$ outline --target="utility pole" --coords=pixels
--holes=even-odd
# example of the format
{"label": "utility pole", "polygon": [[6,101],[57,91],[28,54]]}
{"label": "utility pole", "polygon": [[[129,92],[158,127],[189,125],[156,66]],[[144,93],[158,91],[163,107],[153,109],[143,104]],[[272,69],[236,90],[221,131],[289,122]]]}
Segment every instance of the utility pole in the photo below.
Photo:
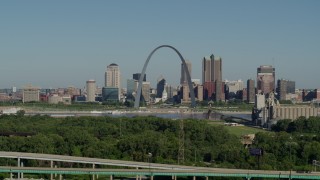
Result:
{"label": "utility pole", "polygon": [[150,176],[151,178],[151,163],[152,153],[149,152],[148,155],[149,171]]}
{"label": "utility pole", "polygon": [[[178,160],[178,164],[183,164],[184,162],[184,142],[185,138],[184,129],[184,121],[182,117],[181,118],[179,122],[179,128],[180,126],[179,133],[179,147]],[[182,113],[181,110],[180,113]]]}
{"label": "utility pole", "polygon": [[122,135],[122,118],[120,118],[120,129],[119,127],[120,131],[120,138]]}
{"label": "utility pole", "polygon": [[196,165],[196,152],[197,154],[196,149],[195,147],[194,158],[194,162]]}

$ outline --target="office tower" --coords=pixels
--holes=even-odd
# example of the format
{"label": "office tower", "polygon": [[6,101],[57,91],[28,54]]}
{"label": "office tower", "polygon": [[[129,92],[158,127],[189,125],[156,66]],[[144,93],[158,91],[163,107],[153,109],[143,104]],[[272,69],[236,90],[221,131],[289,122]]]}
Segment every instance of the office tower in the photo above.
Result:
{"label": "office tower", "polygon": [[215,89],[215,83],[213,82],[205,82],[203,86],[204,91],[203,94],[203,98],[206,100],[214,100],[213,97],[216,91],[215,92],[216,87]]}
{"label": "office tower", "polygon": [[170,85],[166,85],[165,87],[167,94],[168,99],[174,98],[173,97],[174,88]]}
{"label": "office tower", "polygon": [[244,84],[242,80],[232,81],[225,80],[225,85],[226,91],[225,89],[226,95],[226,99],[230,100],[233,99],[239,99],[239,94],[241,90],[242,92]]}
{"label": "office tower", "polygon": [[119,100],[119,89],[115,87],[103,87],[102,90],[102,101],[105,102],[118,102]]}
{"label": "office tower", "polygon": [[191,99],[190,98],[190,91],[189,87],[187,83],[183,83],[181,89],[182,87],[182,98],[181,103],[189,103]]}
{"label": "office tower", "polygon": [[196,94],[195,92],[197,100],[201,102],[202,100],[203,102],[203,96],[204,98],[203,91],[203,86],[201,85],[196,85],[195,90]]}
{"label": "office tower", "polygon": [[222,86],[223,82],[222,81],[222,61],[221,57],[215,57],[213,54],[209,57],[204,57],[202,65],[202,79],[204,91],[204,99],[207,100],[225,100],[224,86]]}
{"label": "office tower", "polygon": [[210,57],[205,57],[203,58],[202,67],[202,84],[204,84],[206,82],[211,82],[211,61]]}
{"label": "office tower", "polygon": [[148,104],[150,101],[150,82],[142,82],[142,97],[144,101]]}
{"label": "office tower", "polygon": [[86,101],[89,102],[95,102],[95,97],[96,85],[96,81],[94,80],[88,80],[86,83],[87,96]]}
{"label": "office tower", "polygon": [[217,56],[216,58],[213,54],[210,56],[211,62],[211,81],[218,81],[222,82],[222,61],[221,57]]}
{"label": "office tower", "polygon": [[162,77],[164,76],[160,76],[157,81],[157,93],[156,97],[159,98],[161,98],[166,84],[166,80]]}
{"label": "office tower", "polygon": [[248,98],[248,93],[247,95],[248,91],[247,88],[245,88],[241,91],[239,91],[240,93],[239,92],[240,97],[243,102],[247,102]]}
{"label": "office tower", "polygon": [[117,87],[120,91],[121,87],[121,77],[120,70],[118,65],[114,63],[113,63],[108,66],[107,65],[107,69],[105,73],[105,87]]}
{"label": "office tower", "polygon": [[[181,85],[185,83],[189,83],[187,81],[187,76],[185,70],[185,68],[182,62],[181,64],[181,74],[180,83]],[[185,63],[186,61],[186,65],[188,69],[190,76],[191,79],[192,65],[190,61],[186,60]]]}
{"label": "office tower", "polygon": [[294,94],[295,92],[295,83],[294,81],[290,81],[283,79],[279,79],[277,82],[277,87],[276,92],[277,90],[277,96],[278,100],[287,100],[287,94]]}
{"label": "office tower", "polygon": [[22,100],[23,103],[28,102],[39,102],[40,100],[40,91],[38,87],[34,87],[30,85],[28,86],[27,86],[23,89]]}
{"label": "office tower", "polygon": [[218,80],[218,81],[222,81],[222,61],[221,57],[217,56],[216,58],[213,54],[209,57],[205,57],[203,58],[202,69],[202,80],[203,84],[206,82],[214,82]]}
{"label": "office tower", "polygon": [[278,100],[286,100],[287,88],[287,81],[283,79],[279,80],[277,82],[277,90],[276,90],[277,92]]}
{"label": "office tower", "polygon": [[287,84],[287,93],[290,94],[295,94],[296,89],[295,85],[295,81],[289,81],[288,79]]}
{"label": "office tower", "polygon": [[247,102],[250,103],[254,103],[255,101],[255,93],[256,95],[255,90],[255,81],[252,79],[248,79],[247,82]]}
{"label": "office tower", "polygon": [[127,79],[127,99],[129,99],[133,100],[137,91],[138,83],[138,81],[134,79]]}
{"label": "office tower", "polygon": [[220,81],[215,81],[216,92],[215,93],[215,101],[225,101],[225,92],[224,94],[225,90],[225,83]]}
{"label": "office tower", "polygon": [[204,57],[202,61],[202,82],[204,91],[203,94],[203,98],[206,100],[211,100],[212,98],[212,96],[215,91],[215,85],[213,81],[211,79],[211,61],[210,57]]}
{"label": "office tower", "polygon": [[257,68],[257,89],[259,93],[269,94],[270,92],[275,91],[275,68],[269,65],[263,65]]}
{"label": "office tower", "polygon": [[[139,81],[141,74],[142,73],[137,73],[133,74],[133,79]],[[144,74],[143,81],[146,81],[146,74]]]}

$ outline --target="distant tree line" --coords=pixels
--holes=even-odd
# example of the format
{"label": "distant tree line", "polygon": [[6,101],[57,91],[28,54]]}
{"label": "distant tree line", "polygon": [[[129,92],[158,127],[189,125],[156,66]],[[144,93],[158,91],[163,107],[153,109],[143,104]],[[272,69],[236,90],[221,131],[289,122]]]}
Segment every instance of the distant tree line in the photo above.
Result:
{"label": "distant tree line", "polygon": [[[174,120],[164,119],[152,116],[144,117],[135,117],[131,118],[127,117],[116,118],[110,117],[76,117],[56,118],[45,116],[2,115],[0,118],[0,132],[25,132],[36,134],[30,137],[0,137],[0,151],[12,151],[56,154],[114,159],[148,162],[148,152],[153,153],[152,162],[177,164],[179,151],[179,120]],[[220,166],[219,164],[234,167],[241,167],[248,154],[237,137],[232,135],[225,129],[221,127],[209,126],[205,121],[197,120],[184,120],[185,144],[185,159],[184,164],[188,165],[211,166]]]}
{"label": "distant tree line", "polygon": [[300,117],[296,120],[287,119],[278,121],[277,124],[276,124],[272,126],[272,130],[278,132],[284,131],[290,133],[320,133],[320,118],[318,117],[309,117],[308,119],[302,116],[303,117]]}
{"label": "distant tree line", "polygon": [[[152,116],[142,117],[121,117],[117,118],[109,117],[77,117],[55,118],[47,116],[25,116],[21,113],[17,115],[0,115],[0,132],[20,132],[36,134],[30,137],[16,136],[12,137],[0,136],[0,151],[11,151],[54,154],[124,160],[148,162],[148,153],[152,153],[151,162],[160,163],[177,164],[179,151],[179,120],[164,119]],[[320,139],[319,135],[320,119],[316,116],[308,119],[300,118],[295,121],[284,120],[279,122],[272,128],[275,132],[257,133],[252,148],[261,148],[264,154],[259,158],[249,155],[249,150],[244,148],[239,138],[231,134],[222,126],[213,126],[202,120],[184,120],[185,146],[185,159],[183,164],[188,165],[231,168],[277,170],[298,170],[303,169],[312,170],[312,160],[320,160]],[[46,162],[24,160],[25,166],[37,166]],[[17,165],[15,160],[0,159],[0,165]],[[71,166],[63,163],[59,166]]]}

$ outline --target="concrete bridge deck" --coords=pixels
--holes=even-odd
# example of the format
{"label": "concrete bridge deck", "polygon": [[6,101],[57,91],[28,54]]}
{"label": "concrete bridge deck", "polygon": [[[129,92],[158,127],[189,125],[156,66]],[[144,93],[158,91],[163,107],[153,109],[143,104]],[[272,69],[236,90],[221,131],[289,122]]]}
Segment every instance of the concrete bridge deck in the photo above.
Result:
{"label": "concrete bridge deck", "polygon": [[[320,179],[320,172],[310,172],[306,173],[302,172],[286,171],[273,171],[257,170],[237,169],[215,168],[198,167],[190,166],[186,166],[141,162],[114,160],[93,158],[79,157],[46,154],[11,152],[0,151],[0,158],[10,158],[17,159],[18,163],[18,167],[0,167],[0,172],[6,173],[45,174],[72,174],[77,175],[84,174],[95,175],[126,176],[175,176],[212,177],[241,177],[249,179],[254,177],[269,178],[302,179]],[[30,159],[51,161],[51,167],[19,167],[21,159]],[[94,168],[53,168],[53,162],[68,162],[92,164]],[[94,167],[98,164],[103,165],[119,166],[124,168],[122,169],[99,169]]]}

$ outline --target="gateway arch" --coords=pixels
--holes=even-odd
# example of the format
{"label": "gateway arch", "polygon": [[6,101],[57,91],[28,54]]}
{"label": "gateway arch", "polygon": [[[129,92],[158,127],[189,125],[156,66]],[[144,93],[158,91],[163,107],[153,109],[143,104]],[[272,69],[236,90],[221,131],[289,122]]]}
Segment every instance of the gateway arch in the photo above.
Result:
{"label": "gateway arch", "polygon": [[[173,46],[167,45],[161,45],[153,50],[149,55],[145,63],[139,79],[139,82],[137,91],[137,95],[135,99],[135,103],[134,106],[135,108],[139,108],[141,95],[142,87],[142,83],[144,75],[145,75],[147,66],[152,56],[158,49],[163,48],[170,48],[176,52],[180,58],[184,67],[187,67],[186,63],[183,57],[179,51],[175,48]],[[191,79],[190,74],[188,68],[184,68],[187,77],[187,81],[190,93],[191,99],[191,107],[196,107],[195,96]]]}

